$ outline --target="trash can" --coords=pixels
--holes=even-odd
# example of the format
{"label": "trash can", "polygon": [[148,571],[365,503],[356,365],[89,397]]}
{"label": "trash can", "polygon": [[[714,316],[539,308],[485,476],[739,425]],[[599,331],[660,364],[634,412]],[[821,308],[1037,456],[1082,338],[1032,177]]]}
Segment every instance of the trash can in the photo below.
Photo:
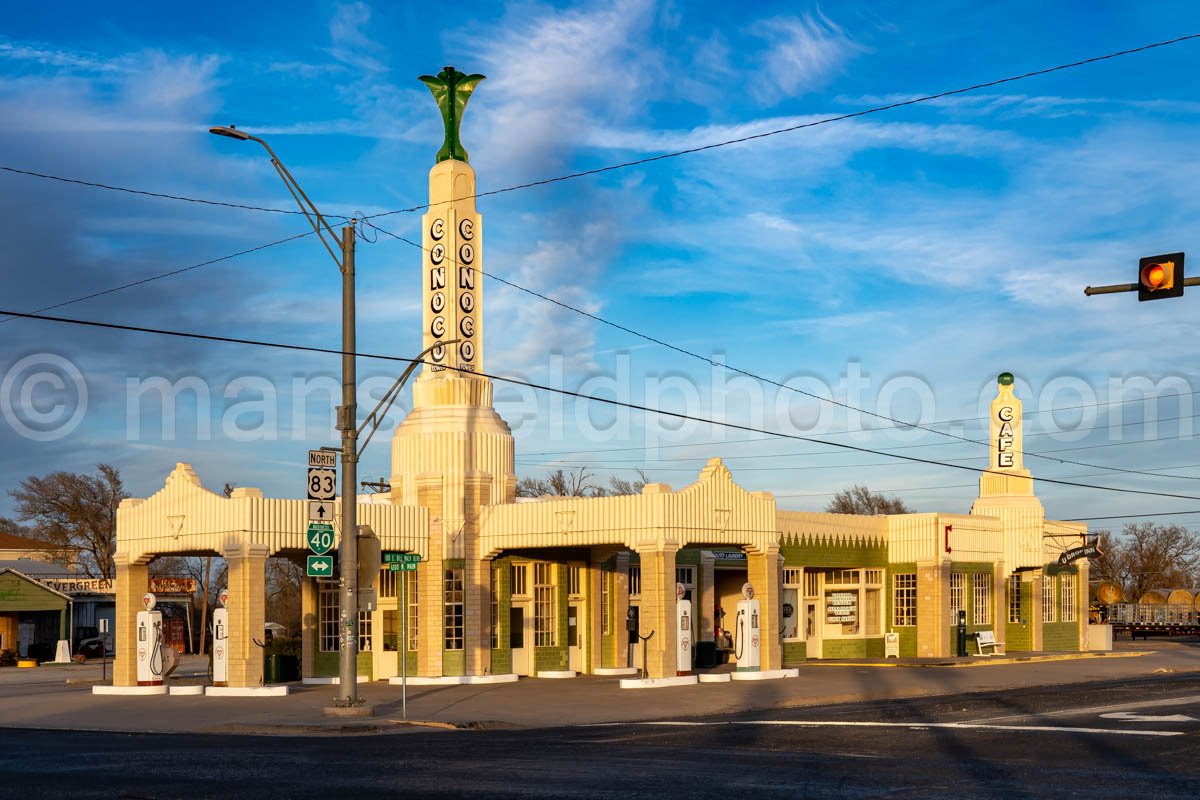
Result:
{"label": "trash can", "polygon": [[704,669],[712,668],[717,666],[717,646],[716,642],[710,641],[700,641],[695,643],[695,668]]}
{"label": "trash can", "polygon": [[264,657],[264,683],[271,684],[300,680],[299,659],[291,655],[276,654]]}

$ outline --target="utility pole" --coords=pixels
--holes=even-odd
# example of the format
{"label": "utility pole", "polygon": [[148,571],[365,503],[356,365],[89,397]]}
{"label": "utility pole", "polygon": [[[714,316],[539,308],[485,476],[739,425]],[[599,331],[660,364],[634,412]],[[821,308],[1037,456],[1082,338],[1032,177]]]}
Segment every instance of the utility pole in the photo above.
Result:
{"label": "utility pole", "polygon": [[342,434],[342,525],[339,555],[340,621],[341,625],[338,706],[353,706],[358,704],[357,685],[358,629],[359,622],[357,549],[358,545],[357,494],[356,355],[355,272],[355,227],[352,221],[341,230],[343,308],[342,331],[342,403],[337,412],[337,421]]}

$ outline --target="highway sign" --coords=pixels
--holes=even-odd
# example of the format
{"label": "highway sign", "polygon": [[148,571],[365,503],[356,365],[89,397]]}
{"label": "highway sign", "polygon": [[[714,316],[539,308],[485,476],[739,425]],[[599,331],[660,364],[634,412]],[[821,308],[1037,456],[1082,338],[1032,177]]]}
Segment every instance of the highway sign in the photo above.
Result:
{"label": "highway sign", "polygon": [[416,563],[422,560],[419,553],[390,552],[386,552],[381,554],[383,563]]}
{"label": "highway sign", "polygon": [[310,577],[329,577],[333,572],[333,557],[328,555],[310,555],[307,559],[307,575]]}
{"label": "highway sign", "polygon": [[334,532],[332,524],[325,523],[309,522],[306,538],[310,549],[319,556],[329,552],[334,542]]}
{"label": "highway sign", "polygon": [[308,500],[333,500],[336,495],[336,470],[321,468],[308,468]]}
{"label": "highway sign", "polygon": [[329,522],[333,520],[335,511],[333,501],[328,501],[310,500],[308,503],[308,518],[310,521],[323,522]]}
{"label": "highway sign", "polygon": [[419,562],[414,561],[410,562],[391,562],[387,564],[389,572],[408,571],[416,571]]}
{"label": "highway sign", "polygon": [[336,469],[338,452],[329,450],[310,450],[308,454],[308,466],[329,469]]}

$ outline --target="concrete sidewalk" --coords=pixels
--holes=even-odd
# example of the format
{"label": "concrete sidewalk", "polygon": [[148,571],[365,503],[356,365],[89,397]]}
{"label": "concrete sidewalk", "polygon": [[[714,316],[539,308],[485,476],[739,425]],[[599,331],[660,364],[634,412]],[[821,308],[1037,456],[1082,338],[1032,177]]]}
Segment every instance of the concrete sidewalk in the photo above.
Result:
{"label": "concrete sidewalk", "polygon": [[[1128,679],[1200,671],[1200,643],[1194,641],[1121,642],[1111,654],[1013,654],[1003,657],[955,659],[868,660],[844,662],[811,662],[801,667],[799,677],[770,681],[709,684],[646,690],[622,690],[618,678],[585,676],[569,680],[525,679],[508,684],[413,687],[408,688],[408,718],[423,725],[405,725],[401,719],[401,687],[379,682],[359,685],[359,695],[376,708],[375,717],[361,720],[328,719],[323,712],[336,695],[336,687],[292,684],[289,696],[268,698],[221,698],[197,696],[120,697],[92,695],[91,684],[99,678],[99,665],[79,666],[41,667],[36,670],[0,670],[0,727],[152,732],[299,734],[337,734],[349,732],[426,730],[431,727],[539,727],[712,715],[748,710],[940,695],[1081,682]],[[202,682],[207,663],[184,660],[182,682]]]}

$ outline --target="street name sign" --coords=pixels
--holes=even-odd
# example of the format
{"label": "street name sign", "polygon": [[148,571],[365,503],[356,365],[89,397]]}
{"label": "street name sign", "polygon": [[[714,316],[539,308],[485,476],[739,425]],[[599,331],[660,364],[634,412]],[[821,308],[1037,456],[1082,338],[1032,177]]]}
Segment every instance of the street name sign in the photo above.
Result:
{"label": "street name sign", "polygon": [[310,550],[318,556],[322,556],[332,548],[334,541],[334,531],[331,523],[309,522],[306,537]]}
{"label": "street name sign", "polygon": [[391,552],[385,552],[381,554],[383,563],[416,563],[422,560],[419,553]]}
{"label": "street name sign", "polygon": [[308,453],[308,466],[311,467],[331,469],[336,469],[338,452],[329,450],[310,450]]}
{"label": "street name sign", "polygon": [[311,555],[307,557],[307,575],[310,577],[330,577],[333,573],[333,557],[326,555]]}
{"label": "street name sign", "polygon": [[333,500],[336,496],[336,470],[332,469],[309,467],[308,472],[307,496],[309,500],[328,501]]}
{"label": "street name sign", "polygon": [[389,572],[412,571],[416,571],[419,562],[392,562],[387,564]]}
{"label": "street name sign", "polygon": [[331,522],[334,516],[334,501],[309,500],[308,503],[308,518],[310,521],[323,522]]}

